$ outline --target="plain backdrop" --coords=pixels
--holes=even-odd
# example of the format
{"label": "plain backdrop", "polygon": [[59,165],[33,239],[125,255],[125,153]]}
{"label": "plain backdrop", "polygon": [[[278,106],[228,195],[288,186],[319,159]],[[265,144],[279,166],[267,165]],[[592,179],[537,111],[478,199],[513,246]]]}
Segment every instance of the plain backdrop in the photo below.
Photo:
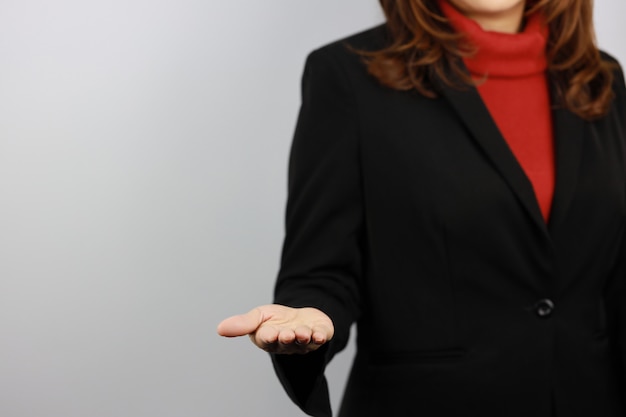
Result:
{"label": "plain backdrop", "polygon": [[[219,339],[214,328],[222,318],[270,301],[282,243],[287,157],[299,103],[299,83],[305,55],[314,48],[382,21],[377,0],[236,0],[100,0],[1,0],[0,5],[0,417],[142,417],[299,416],[279,385],[266,354],[253,348],[247,339]],[[626,63],[625,1],[621,0],[596,1],[596,19],[600,45]],[[352,345],[331,364],[329,375],[333,405],[337,406],[353,351]]]}

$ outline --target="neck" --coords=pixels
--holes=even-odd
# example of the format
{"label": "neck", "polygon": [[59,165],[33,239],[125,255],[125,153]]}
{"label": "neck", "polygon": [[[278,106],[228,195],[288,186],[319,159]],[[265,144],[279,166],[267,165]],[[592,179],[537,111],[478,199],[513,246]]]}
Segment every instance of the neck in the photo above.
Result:
{"label": "neck", "polygon": [[471,10],[465,11],[459,10],[469,18],[475,21],[484,30],[505,33],[517,33],[521,31],[524,12],[524,3],[520,2],[513,6],[512,8],[495,12],[475,12]]}
{"label": "neck", "polygon": [[522,32],[513,34],[484,30],[479,23],[464,14],[447,0],[438,0],[441,11],[455,31],[463,34],[462,44],[471,47],[472,55],[464,57],[464,62],[469,72],[478,80],[501,77],[509,79],[523,77],[529,77],[544,74],[547,67],[546,48],[548,36],[548,29],[543,23],[543,15],[539,13],[529,15]]}

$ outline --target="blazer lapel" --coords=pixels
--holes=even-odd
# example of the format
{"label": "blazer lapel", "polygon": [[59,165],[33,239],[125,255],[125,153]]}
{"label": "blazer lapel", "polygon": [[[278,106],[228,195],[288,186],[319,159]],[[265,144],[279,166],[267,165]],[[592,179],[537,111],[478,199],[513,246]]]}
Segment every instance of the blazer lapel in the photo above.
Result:
{"label": "blazer lapel", "polygon": [[[565,108],[558,108],[553,111],[553,127],[555,142],[556,174],[556,181],[549,222],[549,230],[552,235],[558,226],[564,219],[573,197],[579,176],[579,171],[581,159],[585,127],[585,122]],[[553,91],[552,99],[555,103],[555,92]]]}
{"label": "blazer lapel", "polygon": [[481,148],[508,184],[532,220],[546,236],[548,231],[542,215],[532,186],[519,163],[507,144],[476,89],[472,87],[460,89],[440,83],[438,90],[446,97]]}

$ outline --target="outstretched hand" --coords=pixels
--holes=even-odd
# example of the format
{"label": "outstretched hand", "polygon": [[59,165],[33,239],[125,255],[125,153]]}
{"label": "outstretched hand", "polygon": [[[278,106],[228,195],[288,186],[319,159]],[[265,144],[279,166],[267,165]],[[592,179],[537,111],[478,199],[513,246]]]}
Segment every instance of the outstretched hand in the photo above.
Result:
{"label": "outstretched hand", "polygon": [[253,343],[260,348],[270,353],[290,354],[297,353],[302,354],[314,351],[332,338],[334,333],[334,327],[332,321],[326,314],[315,308],[294,308],[273,304],[258,307],[245,314],[233,316],[222,321],[218,326],[217,331],[221,336],[234,337],[248,335]]}

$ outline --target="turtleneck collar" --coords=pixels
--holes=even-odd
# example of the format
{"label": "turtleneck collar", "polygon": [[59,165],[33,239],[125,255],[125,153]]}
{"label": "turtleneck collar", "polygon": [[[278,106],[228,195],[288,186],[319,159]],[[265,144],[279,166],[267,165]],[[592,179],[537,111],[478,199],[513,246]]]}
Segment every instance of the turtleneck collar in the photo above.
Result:
{"label": "turtleneck collar", "polygon": [[545,52],[548,35],[547,27],[543,23],[542,17],[536,13],[528,17],[522,32],[514,34],[503,33],[483,30],[478,23],[464,15],[446,0],[439,0],[439,6],[455,30],[466,35],[467,41],[477,49],[475,54],[464,59],[464,63],[472,75],[479,77],[487,76],[489,78],[514,78],[530,76],[545,72],[547,68],[547,60]]}

